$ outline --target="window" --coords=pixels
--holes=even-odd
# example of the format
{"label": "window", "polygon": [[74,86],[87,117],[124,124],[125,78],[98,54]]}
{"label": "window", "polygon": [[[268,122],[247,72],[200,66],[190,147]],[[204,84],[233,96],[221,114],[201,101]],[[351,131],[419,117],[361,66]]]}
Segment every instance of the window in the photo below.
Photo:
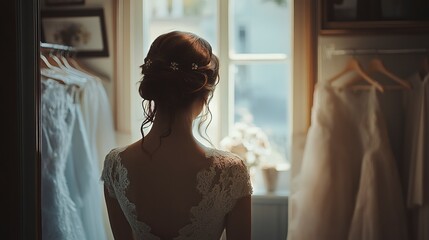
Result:
{"label": "window", "polygon": [[215,117],[209,128],[208,134],[212,137],[212,142],[216,145],[227,135],[237,122],[248,121],[260,128],[267,134],[272,149],[277,157],[279,162],[288,163],[290,154],[291,134],[291,74],[292,67],[290,59],[292,42],[292,9],[291,0],[147,0],[143,2],[144,16],[143,32],[144,36],[144,50],[146,54],[150,44],[159,34],[174,30],[181,30],[193,32],[208,40],[221,61],[221,81],[210,107]]}

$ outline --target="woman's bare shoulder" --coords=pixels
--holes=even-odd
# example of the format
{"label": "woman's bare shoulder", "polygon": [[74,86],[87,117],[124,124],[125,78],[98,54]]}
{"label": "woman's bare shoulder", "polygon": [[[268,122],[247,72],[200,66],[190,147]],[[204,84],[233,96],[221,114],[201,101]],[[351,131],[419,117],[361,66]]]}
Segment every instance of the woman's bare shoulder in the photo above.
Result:
{"label": "woman's bare shoulder", "polygon": [[212,158],[214,158],[214,161],[220,164],[225,167],[228,167],[245,164],[242,158],[235,154],[231,152],[223,150],[217,149],[210,149],[208,150],[206,155],[207,155]]}

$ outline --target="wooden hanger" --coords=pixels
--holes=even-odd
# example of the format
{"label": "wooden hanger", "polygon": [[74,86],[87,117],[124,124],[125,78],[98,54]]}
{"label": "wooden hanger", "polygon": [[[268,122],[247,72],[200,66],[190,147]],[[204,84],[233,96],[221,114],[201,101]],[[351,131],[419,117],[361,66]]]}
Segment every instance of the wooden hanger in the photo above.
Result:
{"label": "wooden hanger", "polygon": [[67,68],[77,70],[76,68],[71,65],[68,59],[69,59],[68,55],[70,54],[68,53],[64,54],[63,53],[60,57],[60,58],[63,63]]}
{"label": "wooden hanger", "polygon": [[93,72],[87,68],[83,66],[79,62],[77,58],[70,56],[65,57],[70,64],[70,65],[79,71],[83,73],[89,75],[87,76],[91,77],[100,82],[102,82],[106,80],[104,77],[98,76],[100,75]]}
{"label": "wooden hanger", "polygon": [[55,66],[52,65],[47,58],[42,52],[40,55],[40,59],[42,60],[43,66],[47,67],[45,68],[55,69]]}
{"label": "wooden hanger", "polygon": [[59,58],[59,57],[56,55],[60,53],[57,52],[57,54],[55,54],[51,51],[49,55],[50,59],[51,59],[55,62],[58,67],[64,70],[67,70],[67,68]]}
{"label": "wooden hanger", "polygon": [[41,60],[40,65],[40,74],[48,79],[51,79],[56,81],[60,83],[65,85],[69,85],[70,83],[67,78],[62,75],[63,74],[58,74],[58,68],[54,66],[52,66],[46,57],[41,52],[40,57]]}
{"label": "wooden hanger", "polygon": [[83,72],[92,76],[96,76],[96,75],[92,73],[87,69],[81,66],[81,64],[79,64],[78,60],[77,60],[73,57],[68,57],[67,59],[72,66],[78,70],[82,71]]}
{"label": "wooden hanger", "polygon": [[52,49],[49,54],[49,58],[42,54],[40,56],[42,60],[42,62],[48,67],[40,70],[41,74],[42,75],[46,77],[51,78],[58,81],[59,80],[70,86],[76,86],[80,88],[86,81],[87,80],[83,78],[76,75],[77,74],[70,73],[68,69],[64,66],[57,56],[54,55]]}
{"label": "wooden hanger", "polygon": [[42,56],[42,54],[39,55],[41,55],[40,58],[39,65],[40,63],[40,68],[49,68],[48,64],[47,66],[47,61],[46,57]]}
{"label": "wooden hanger", "polygon": [[362,78],[364,80],[381,92],[385,92],[383,87],[380,83],[368,76],[362,68],[359,62],[353,57],[351,57],[348,63],[343,70],[328,80],[328,83],[332,83],[334,81],[338,79],[345,74],[353,71],[357,73],[361,78],[355,78],[351,81],[347,82],[346,86],[348,86],[353,83]]}
{"label": "wooden hanger", "polygon": [[49,50],[49,54],[45,54],[47,55],[45,57],[50,64],[51,68],[57,68],[55,69],[59,70],[61,69],[61,65],[56,61],[55,60],[52,56],[53,56],[53,50],[51,50],[53,49]]}
{"label": "wooden hanger", "polygon": [[400,84],[403,88],[407,89],[411,89],[411,87],[410,83],[405,80],[402,79],[394,74],[388,70],[386,68],[380,58],[375,58],[371,60],[369,66],[371,71],[376,71],[381,73],[385,75],[394,81]]}
{"label": "wooden hanger", "polygon": [[62,54],[60,57],[59,55],[60,59],[64,65],[67,69],[69,71],[82,77],[89,78],[95,78],[95,77],[80,69],[74,66],[75,64],[70,62],[74,61],[75,60],[71,57],[69,52],[65,54]]}
{"label": "wooden hanger", "polygon": [[54,60],[60,67],[62,69],[68,73],[74,75],[78,76],[79,77],[83,77],[76,69],[70,66],[70,65],[64,57],[64,52],[60,51],[62,52],[57,52],[57,54],[55,55],[52,54],[51,56]]}

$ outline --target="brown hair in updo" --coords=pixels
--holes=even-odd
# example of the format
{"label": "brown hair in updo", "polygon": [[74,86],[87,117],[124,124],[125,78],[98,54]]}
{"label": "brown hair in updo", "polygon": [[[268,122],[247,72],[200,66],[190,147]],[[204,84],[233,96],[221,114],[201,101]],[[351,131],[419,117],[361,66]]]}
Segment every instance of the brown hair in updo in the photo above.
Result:
{"label": "brown hair in updo", "polygon": [[[208,105],[213,95],[213,92],[218,82],[219,62],[218,58],[212,53],[212,49],[210,45],[207,41],[192,33],[178,31],[174,31],[159,36],[154,41],[151,46],[142,66],[141,66],[143,77],[139,87],[139,93],[143,100],[142,104],[145,117],[141,127],[142,136],[144,137],[143,129],[153,123],[158,108],[169,111],[171,122],[174,118],[176,112],[188,107],[196,100],[205,100],[206,111],[202,118],[199,128],[200,129],[202,123],[207,119],[207,115],[211,115]],[[168,129],[164,135],[169,136],[171,129]]]}

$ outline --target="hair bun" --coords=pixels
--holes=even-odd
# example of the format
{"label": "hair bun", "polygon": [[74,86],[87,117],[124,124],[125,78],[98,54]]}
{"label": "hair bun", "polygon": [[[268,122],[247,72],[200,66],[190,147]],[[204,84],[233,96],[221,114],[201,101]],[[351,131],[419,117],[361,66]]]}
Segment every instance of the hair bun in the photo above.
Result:
{"label": "hair bun", "polygon": [[146,74],[143,78],[139,89],[141,97],[146,100],[151,100],[163,102],[167,102],[173,100],[178,100],[178,95],[180,95],[181,90],[183,83],[179,83],[178,79],[174,79],[177,78],[177,73],[165,72]]}
{"label": "hair bun", "polygon": [[156,105],[160,104],[178,107],[186,106],[198,99],[206,99],[211,95],[214,88],[217,83],[219,63],[217,57],[212,52],[210,44],[203,39],[191,33],[181,32],[171,32],[160,36],[153,42],[145,59],[144,63],[141,67],[143,78],[139,87],[139,93],[144,100],[154,101]]}

